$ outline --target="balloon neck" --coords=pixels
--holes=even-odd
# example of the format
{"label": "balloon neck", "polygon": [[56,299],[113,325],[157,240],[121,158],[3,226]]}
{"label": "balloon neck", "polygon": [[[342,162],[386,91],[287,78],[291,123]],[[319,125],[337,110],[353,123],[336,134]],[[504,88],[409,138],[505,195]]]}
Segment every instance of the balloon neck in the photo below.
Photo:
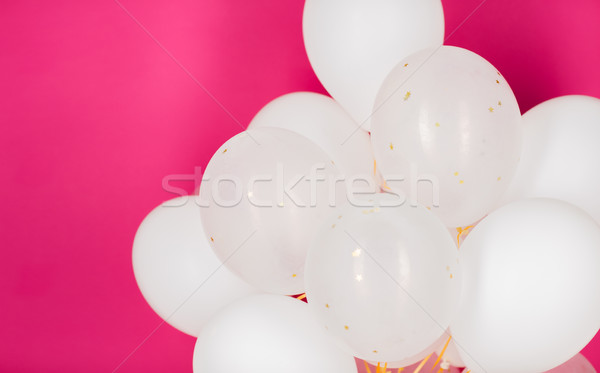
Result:
{"label": "balloon neck", "polygon": [[440,368],[444,370],[448,370],[449,369],[451,365],[450,362],[445,359],[444,358],[441,364],[440,363]]}

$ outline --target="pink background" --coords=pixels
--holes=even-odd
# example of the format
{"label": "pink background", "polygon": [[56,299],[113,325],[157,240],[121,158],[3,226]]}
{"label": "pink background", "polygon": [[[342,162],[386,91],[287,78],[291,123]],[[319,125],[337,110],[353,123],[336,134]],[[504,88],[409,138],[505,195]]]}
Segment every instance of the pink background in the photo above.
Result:
{"label": "pink background", "polygon": [[[0,282],[0,372],[113,371],[161,323],[137,290],[131,267],[130,248],[138,224],[154,206],[175,196],[161,188],[162,178],[170,174],[192,174],[196,165],[204,167],[219,145],[242,129],[263,105],[281,94],[301,90],[324,92],[306,60],[301,34],[302,0],[276,1],[187,0],[183,1],[123,0],[123,4],[200,83],[196,83],[114,0],[71,1],[1,1],[0,6],[0,115],[1,239]],[[549,98],[567,94],[600,95],[600,3],[596,0],[488,0],[447,42],[470,49],[489,59],[509,80],[524,111]],[[191,371],[193,339],[163,324],[117,371],[121,372]],[[445,0],[447,35],[479,4],[481,0]],[[600,336],[583,353],[600,369]],[[230,116],[209,97],[201,84],[230,112]],[[191,192],[194,182],[182,181],[178,185]]]}

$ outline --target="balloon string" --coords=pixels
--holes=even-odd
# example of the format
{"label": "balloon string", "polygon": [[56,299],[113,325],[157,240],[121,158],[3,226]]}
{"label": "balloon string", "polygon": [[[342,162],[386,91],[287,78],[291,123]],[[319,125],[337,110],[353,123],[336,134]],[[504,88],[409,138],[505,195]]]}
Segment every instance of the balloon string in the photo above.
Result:
{"label": "balloon string", "polygon": [[460,246],[460,237],[470,229],[474,227],[474,226],[471,225],[464,228],[459,227],[457,228],[456,229],[458,233],[457,236],[457,246]]}
{"label": "balloon string", "polygon": [[429,359],[432,355],[432,353],[423,359],[423,360],[415,370],[413,373],[419,373]]}
{"label": "balloon string", "polygon": [[365,361],[363,361],[366,369],[367,373],[371,373],[370,367],[369,366],[367,362]]}
{"label": "balloon string", "polygon": [[[440,362],[452,338],[452,336],[449,336],[440,354],[434,363],[434,364],[431,369],[432,372],[434,369]],[[443,369],[442,370],[443,372]]]}
{"label": "balloon string", "polygon": [[384,180],[383,181],[383,185],[381,186],[385,189],[390,190],[392,189],[388,186],[386,181]]}

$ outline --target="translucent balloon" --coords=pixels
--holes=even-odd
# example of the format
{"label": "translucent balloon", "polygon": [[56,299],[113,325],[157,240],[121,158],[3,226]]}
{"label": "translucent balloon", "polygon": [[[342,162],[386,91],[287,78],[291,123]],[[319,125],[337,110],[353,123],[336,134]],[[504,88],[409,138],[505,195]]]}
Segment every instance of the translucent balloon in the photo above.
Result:
{"label": "translucent balloon", "polygon": [[233,372],[256,373],[330,373],[334,372],[357,373],[354,358],[338,349],[324,330],[315,323],[306,303],[292,298],[278,295],[257,295],[239,301],[227,307],[208,323],[199,335],[194,350],[193,367],[195,373],[229,373]]}
{"label": "translucent balloon", "polygon": [[405,191],[414,200],[432,209],[448,227],[463,227],[472,224],[490,212],[505,191],[516,169],[521,149],[520,111],[513,93],[507,82],[493,66],[480,56],[461,48],[446,46],[437,49],[424,50],[408,57],[396,66],[385,80],[378,95],[372,122],[372,142],[376,160],[388,187]]}
{"label": "translucent balloon", "polygon": [[359,358],[371,361],[400,361],[413,357],[429,347],[444,334],[456,309],[460,292],[460,269],[457,250],[446,228],[433,214],[423,207],[410,205],[397,196],[389,194],[377,194],[364,206],[350,206],[325,224],[310,249],[306,264],[306,288],[309,305],[319,321],[347,349]]}
{"label": "translucent balloon", "polygon": [[229,269],[251,284],[267,292],[283,294],[296,294],[304,292],[303,272],[306,254],[309,245],[324,219],[347,201],[343,183],[336,183],[337,188],[333,188],[332,184],[338,172],[330,159],[322,149],[301,135],[280,128],[257,128],[232,137],[218,150],[209,162],[200,188],[202,225],[217,256]]}
{"label": "translucent balloon", "polygon": [[135,277],[142,294],[156,313],[174,327],[190,335],[197,336],[205,322],[221,308],[238,299],[259,292],[226,269],[213,252],[203,231],[200,220],[200,209],[192,197],[184,196],[165,202],[153,210],[144,220],[139,227],[134,240],[132,260]]}
{"label": "translucent balloon", "polygon": [[339,102],[366,131],[370,129],[369,119],[378,90],[386,75],[403,58],[421,49],[442,45],[444,34],[444,19],[441,0],[374,0],[370,1],[352,0],[306,0],[303,18],[303,28],[304,42],[311,65],[321,82],[334,99]]}
{"label": "translucent balloon", "polygon": [[585,212],[565,202],[548,199],[530,199],[514,202],[495,211],[476,226],[462,245],[460,251],[460,262],[463,269],[463,291],[459,311],[450,328],[463,360],[471,372],[504,373],[536,373],[552,369],[573,357],[593,338],[600,326],[600,226]]}
{"label": "translucent balloon", "polygon": [[372,153],[369,133],[362,131],[353,134],[357,125],[338,103],[329,97],[320,94],[308,92],[296,92],[279,97],[272,101],[259,111],[249,125],[249,129],[264,127],[275,127],[287,129],[303,135],[321,147],[330,157],[345,178],[347,182],[357,179],[356,185],[366,186],[369,182],[373,191],[379,187],[375,179],[374,158]]}
{"label": "translucent balloon", "polygon": [[547,101],[528,111],[523,117],[523,147],[520,162],[515,176],[501,204],[519,199],[533,197],[555,198],[569,202],[585,210],[600,223],[600,199],[597,194],[600,189],[600,173],[597,172],[600,153],[600,99],[584,96],[564,96]]}

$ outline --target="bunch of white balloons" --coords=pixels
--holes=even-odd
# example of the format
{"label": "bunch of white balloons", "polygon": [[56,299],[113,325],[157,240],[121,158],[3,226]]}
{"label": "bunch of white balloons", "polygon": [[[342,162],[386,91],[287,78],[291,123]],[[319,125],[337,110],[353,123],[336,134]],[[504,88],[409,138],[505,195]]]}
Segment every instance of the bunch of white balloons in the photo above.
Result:
{"label": "bunch of white balloons", "polygon": [[306,0],[303,23],[305,47],[316,74],[333,98],[310,92],[291,93],[275,99],[258,112],[246,130],[224,143],[209,161],[198,195],[176,197],[153,210],[140,225],[133,246],[133,267],[137,282],[148,303],[168,324],[197,338],[193,364],[195,372],[306,373],[357,372],[355,357],[386,368],[398,368],[434,360],[443,370],[455,365],[474,372],[538,373],[553,369],[575,356],[600,329],[600,180],[600,100],[582,96],[563,97],[545,102],[521,117],[517,101],[505,78],[488,61],[468,50],[443,45],[444,19],[440,0]]}

